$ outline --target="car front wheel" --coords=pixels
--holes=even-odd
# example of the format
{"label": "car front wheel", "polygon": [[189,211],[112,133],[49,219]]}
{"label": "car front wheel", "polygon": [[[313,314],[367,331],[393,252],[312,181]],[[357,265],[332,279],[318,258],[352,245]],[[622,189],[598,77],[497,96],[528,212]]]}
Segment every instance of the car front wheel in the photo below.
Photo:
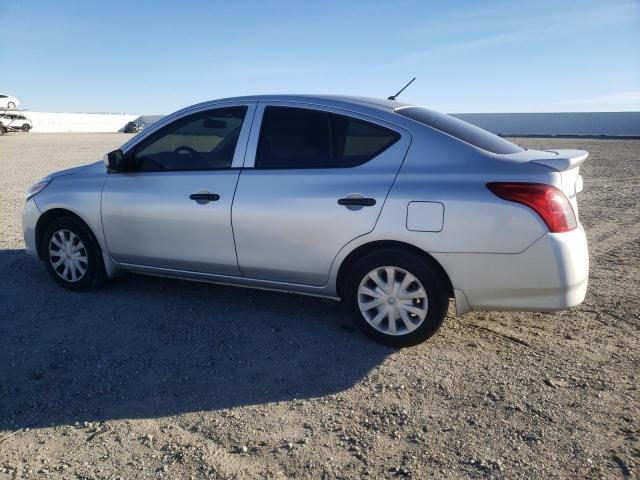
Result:
{"label": "car front wheel", "polygon": [[397,249],[386,249],[371,253],[358,261],[352,269],[345,283],[344,298],[347,307],[356,324],[368,335],[380,343],[395,347],[403,347],[415,345],[424,341],[436,333],[443,321],[448,307],[448,285],[440,270],[425,258]]}
{"label": "car front wheel", "polygon": [[46,265],[49,272],[57,283],[68,289],[76,291],[84,291],[92,289],[102,283],[106,278],[103,260],[100,247],[88,227],[77,218],[69,216],[56,219],[47,227],[42,239]]}
{"label": "car front wheel", "polygon": [[24,132],[28,133],[31,127],[27,124],[23,124],[21,128],[23,132]]}

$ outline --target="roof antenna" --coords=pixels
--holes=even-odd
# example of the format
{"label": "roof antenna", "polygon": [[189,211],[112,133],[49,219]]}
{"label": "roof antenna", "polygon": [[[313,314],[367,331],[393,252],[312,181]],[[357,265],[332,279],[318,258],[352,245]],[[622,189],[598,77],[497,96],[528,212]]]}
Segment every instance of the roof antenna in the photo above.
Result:
{"label": "roof antenna", "polygon": [[414,77],[399,91],[394,95],[388,97],[388,100],[393,100],[395,101],[397,97],[398,96],[412,83],[416,80],[416,77]]}

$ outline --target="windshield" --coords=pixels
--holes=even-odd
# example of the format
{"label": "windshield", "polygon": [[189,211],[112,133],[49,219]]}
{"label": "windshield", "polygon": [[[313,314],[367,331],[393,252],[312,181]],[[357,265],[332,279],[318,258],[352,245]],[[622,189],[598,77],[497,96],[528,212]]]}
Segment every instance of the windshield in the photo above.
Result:
{"label": "windshield", "polygon": [[431,110],[424,107],[410,106],[397,108],[395,112],[406,117],[414,120],[445,133],[484,150],[494,153],[501,154],[510,154],[524,151],[524,149],[503,138],[452,116]]}

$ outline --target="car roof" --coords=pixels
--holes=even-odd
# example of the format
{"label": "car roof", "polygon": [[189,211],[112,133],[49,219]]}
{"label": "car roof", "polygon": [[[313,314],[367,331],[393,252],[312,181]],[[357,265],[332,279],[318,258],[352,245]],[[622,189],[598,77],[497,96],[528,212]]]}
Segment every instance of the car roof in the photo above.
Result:
{"label": "car roof", "polygon": [[338,95],[316,94],[273,94],[271,95],[264,95],[242,96],[215,100],[215,102],[234,101],[267,101],[271,102],[280,101],[286,102],[319,103],[344,104],[357,105],[382,110],[389,112],[397,108],[411,105],[396,101],[372,97]]}

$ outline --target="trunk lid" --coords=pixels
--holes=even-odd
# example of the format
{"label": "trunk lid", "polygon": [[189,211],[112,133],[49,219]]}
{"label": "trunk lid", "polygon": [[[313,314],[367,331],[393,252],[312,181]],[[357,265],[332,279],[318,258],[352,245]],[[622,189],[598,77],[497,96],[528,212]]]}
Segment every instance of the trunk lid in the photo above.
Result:
{"label": "trunk lid", "polygon": [[530,162],[542,165],[559,173],[561,181],[561,189],[568,198],[572,206],[577,217],[578,213],[577,194],[581,192],[583,188],[583,179],[579,172],[580,166],[588,157],[588,152],[580,150],[558,149],[560,150],[547,150],[543,152],[555,155],[550,157],[545,154],[544,158],[530,160]]}
{"label": "trunk lid", "polygon": [[588,156],[588,152],[582,150],[560,149],[555,149],[551,150],[527,150],[513,154],[501,155],[502,158],[521,163],[526,163],[539,165],[557,173],[560,177],[560,188],[569,200],[575,213],[577,219],[578,213],[577,194],[581,192],[583,188],[583,179],[580,173],[580,165],[585,162]]}
{"label": "trunk lid", "polygon": [[545,158],[529,160],[532,162],[540,164],[557,171],[560,172],[568,171],[578,167],[588,158],[588,152],[580,150],[559,149],[561,150],[547,150],[543,152],[554,154],[552,157],[545,156]]}

